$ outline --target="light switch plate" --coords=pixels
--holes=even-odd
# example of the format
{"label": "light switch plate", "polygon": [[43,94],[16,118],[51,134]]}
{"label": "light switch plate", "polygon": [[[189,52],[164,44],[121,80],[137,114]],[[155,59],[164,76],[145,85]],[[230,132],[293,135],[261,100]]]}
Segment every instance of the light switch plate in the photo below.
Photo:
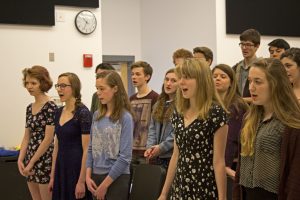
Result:
{"label": "light switch plate", "polygon": [[50,62],[54,62],[55,60],[55,54],[52,52],[50,52],[49,55],[49,60]]}

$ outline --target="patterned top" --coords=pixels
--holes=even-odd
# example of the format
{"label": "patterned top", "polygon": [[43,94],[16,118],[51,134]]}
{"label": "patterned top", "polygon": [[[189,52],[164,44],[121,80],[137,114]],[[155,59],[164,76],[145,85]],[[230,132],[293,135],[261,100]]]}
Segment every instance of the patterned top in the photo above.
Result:
{"label": "patterned top", "polygon": [[149,94],[143,97],[139,98],[137,97],[137,93],[131,96],[130,99],[131,104],[133,113],[134,113],[134,124],[133,143],[133,149],[144,150],[146,149],[147,140],[148,136],[148,131],[151,118],[152,109],[157,100],[159,95],[154,91],[152,90]]}
{"label": "patterned top", "polygon": [[[29,105],[26,110],[26,123],[25,127],[29,129],[30,133],[30,138],[27,149],[24,161],[25,167],[29,163],[39,147],[45,136],[45,130],[47,125],[54,126],[54,118],[57,107],[53,101],[47,101],[38,113],[32,115],[32,104]],[[52,161],[52,154],[54,145],[51,143],[47,150],[39,159],[35,164],[33,168],[34,175],[26,177],[28,181],[42,184],[50,182],[50,176]]]}
{"label": "patterned top", "polygon": [[227,123],[227,116],[224,110],[218,105],[212,105],[206,120],[195,119],[191,124],[184,128],[184,120],[183,116],[175,113],[173,116],[172,121],[175,131],[175,140],[179,150],[179,157],[178,159],[176,173],[172,187],[171,195],[171,199],[193,200],[198,199],[218,199],[217,195],[218,195],[214,172],[213,165],[213,147],[214,135],[216,131]]}
{"label": "patterned top", "polygon": [[279,120],[274,117],[270,119],[259,123],[257,134],[254,146],[255,152],[252,156],[241,156],[240,173],[240,184],[246,187],[252,188],[259,187],[264,189],[270,192],[276,193],[278,192],[280,176],[280,149],[282,136],[281,135],[285,127]]}
{"label": "patterned top", "polygon": [[123,174],[129,174],[130,170],[129,168],[132,155],[133,128],[133,120],[132,116],[128,111],[124,111],[120,119],[115,122],[112,121],[109,117],[105,116],[98,120],[98,110],[94,114],[91,129],[91,133],[89,146],[88,151],[86,164],[87,168],[92,168],[93,174],[107,174],[114,180]]}

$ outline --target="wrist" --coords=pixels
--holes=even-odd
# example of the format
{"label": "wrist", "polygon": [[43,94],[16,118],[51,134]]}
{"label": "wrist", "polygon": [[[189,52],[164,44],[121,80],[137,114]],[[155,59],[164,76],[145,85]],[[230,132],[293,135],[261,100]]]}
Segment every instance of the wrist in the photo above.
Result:
{"label": "wrist", "polygon": [[79,179],[77,183],[78,184],[85,184],[85,180],[83,180]]}
{"label": "wrist", "polygon": [[100,184],[103,188],[108,189],[109,185],[106,183],[103,182]]}

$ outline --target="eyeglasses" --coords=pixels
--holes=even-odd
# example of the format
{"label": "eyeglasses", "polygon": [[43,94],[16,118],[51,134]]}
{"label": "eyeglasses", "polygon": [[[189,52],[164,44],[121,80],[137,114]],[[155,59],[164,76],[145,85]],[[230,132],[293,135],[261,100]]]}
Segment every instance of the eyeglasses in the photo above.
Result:
{"label": "eyeglasses", "polygon": [[241,47],[250,48],[253,46],[256,46],[254,44],[250,43],[241,43],[243,42],[239,43],[240,48]]}
{"label": "eyeglasses", "polygon": [[66,88],[67,86],[71,86],[72,85],[61,83],[63,84],[55,84],[55,88],[57,89],[60,88],[62,90]]}

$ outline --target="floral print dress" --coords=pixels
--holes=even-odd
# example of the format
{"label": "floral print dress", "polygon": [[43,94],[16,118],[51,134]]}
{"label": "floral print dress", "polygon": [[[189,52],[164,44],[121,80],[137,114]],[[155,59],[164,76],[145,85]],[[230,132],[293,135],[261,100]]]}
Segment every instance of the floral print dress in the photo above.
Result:
{"label": "floral print dress", "polygon": [[[24,126],[30,130],[30,137],[25,157],[24,162],[25,167],[34,155],[39,147],[45,136],[45,130],[47,125],[54,126],[54,120],[55,112],[57,108],[56,104],[52,101],[47,101],[44,105],[39,112],[34,115],[32,113],[32,104],[28,105],[26,111],[26,126]],[[52,154],[54,146],[53,141],[45,152],[34,165],[33,169],[34,173],[33,175],[27,177],[27,181],[36,183],[43,184],[49,183],[50,179],[50,175],[52,162]]]}
{"label": "floral print dress", "polygon": [[218,195],[214,172],[213,165],[213,147],[214,135],[216,131],[227,123],[227,117],[225,112],[219,105],[212,105],[207,118],[204,120],[196,119],[191,124],[184,128],[184,120],[183,116],[176,113],[173,116],[172,121],[175,131],[175,138],[179,151],[179,155],[176,172],[171,191],[171,200],[177,200],[216,199],[218,199]]}

